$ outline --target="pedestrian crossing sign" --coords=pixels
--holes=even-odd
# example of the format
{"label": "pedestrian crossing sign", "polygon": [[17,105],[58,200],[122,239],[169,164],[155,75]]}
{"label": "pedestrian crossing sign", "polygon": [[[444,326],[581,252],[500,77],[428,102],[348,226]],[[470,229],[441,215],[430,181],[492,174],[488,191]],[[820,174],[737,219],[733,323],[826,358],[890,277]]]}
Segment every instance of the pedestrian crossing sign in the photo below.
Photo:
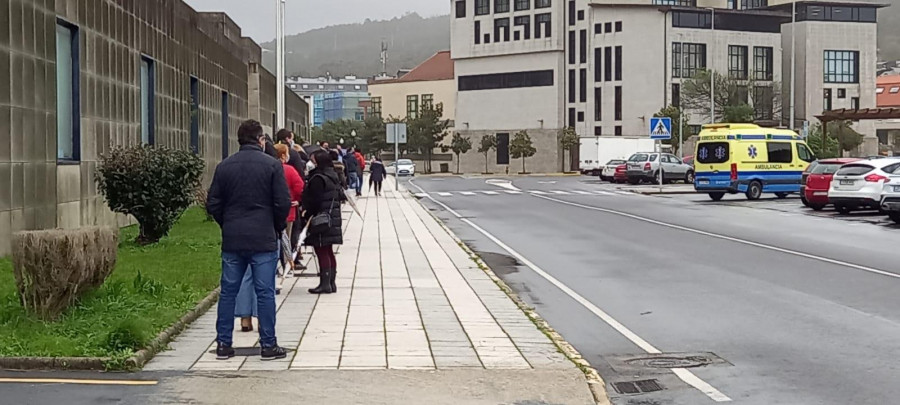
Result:
{"label": "pedestrian crossing sign", "polygon": [[649,130],[650,130],[650,139],[660,140],[671,139],[672,135],[672,125],[671,118],[667,117],[661,117],[657,118],[651,118]]}

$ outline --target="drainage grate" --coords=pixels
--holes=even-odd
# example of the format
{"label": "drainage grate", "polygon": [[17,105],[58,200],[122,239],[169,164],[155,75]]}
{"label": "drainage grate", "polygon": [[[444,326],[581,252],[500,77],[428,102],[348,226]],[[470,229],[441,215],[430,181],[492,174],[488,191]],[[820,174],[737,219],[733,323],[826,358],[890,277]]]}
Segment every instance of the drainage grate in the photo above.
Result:
{"label": "drainage grate", "polygon": [[651,379],[649,380],[644,380],[620,382],[614,383],[613,385],[616,391],[621,394],[636,394],[661,391],[663,388],[656,379]]}

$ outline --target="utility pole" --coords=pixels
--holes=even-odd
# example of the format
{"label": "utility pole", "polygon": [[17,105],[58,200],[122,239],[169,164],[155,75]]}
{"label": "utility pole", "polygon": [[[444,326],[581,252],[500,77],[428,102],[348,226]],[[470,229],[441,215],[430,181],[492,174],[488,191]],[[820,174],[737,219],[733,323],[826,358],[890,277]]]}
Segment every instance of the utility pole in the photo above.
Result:
{"label": "utility pole", "polygon": [[284,58],[285,54],[284,43],[284,22],[285,0],[276,0],[276,31],[277,53],[276,57],[277,71],[277,87],[276,96],[277,100],[276,113],[276,122],[279,128],[273,128],[273,134],[282,128],[285,128],[285,71]]}
{"label": "utility pole", "polygon": [[382,41],[381,46],[381,55],[380,59],[382,66],[382,76],[387,76],[386,65],[388,61],[388,47],[386,42]]}
{"label": "utility pole", "polygon": [[[791,37],[792,44],[791,47],[790,96],[790,118],[789,129],[795,129],[795,117],[796,89],[795,85],[796,57],[796,38],[795,34],[796,26],[796,1],[792,1],[792,14]],[[824,143],[823,145],[823,151],[824,149]]]}

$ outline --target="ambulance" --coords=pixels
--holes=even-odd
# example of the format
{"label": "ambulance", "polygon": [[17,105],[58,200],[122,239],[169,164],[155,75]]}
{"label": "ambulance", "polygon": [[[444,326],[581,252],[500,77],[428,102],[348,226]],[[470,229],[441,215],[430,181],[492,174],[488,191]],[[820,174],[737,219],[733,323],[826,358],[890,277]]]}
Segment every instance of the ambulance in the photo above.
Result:
{"label": "ambulance", "polygon": [[707,193],[713,201],[719,201],[727,194],[744,193],[749,200],[758,200],[763,193],[773,193],[779,198],[786,198],[790,193],[800,193],[802,173],[816,158],[804,140],[795,132],[783,129],[766,128],[753,124],[714,124],[703,126],[695,151],[695,190],[701,193]]}

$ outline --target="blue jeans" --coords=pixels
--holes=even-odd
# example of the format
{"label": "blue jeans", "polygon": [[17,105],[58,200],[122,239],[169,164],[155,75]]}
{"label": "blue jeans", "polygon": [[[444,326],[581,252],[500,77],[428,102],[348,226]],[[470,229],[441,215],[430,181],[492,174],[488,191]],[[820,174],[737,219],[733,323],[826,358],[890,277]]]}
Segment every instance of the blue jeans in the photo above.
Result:
{"label": "blue jeans", "polygon": [[355,190],[357,194],[361,194],[362,184],[362,179],[358,174],[357,172],[350,172],[349,175],[350,183],[350,187],[355,189]]}
{"label": "blue jeans", "polygon": [[253,274],[249,265],[248,267],[248,271],[246,271],[242,280],[236,300],[235,316],[243,318],[256,317],[258,312],[257,309],[257,298],[253,281]]}
{"label": "blue jeans", "polygon": [[275,281],[277,262],[279,258],[277,251],[262,253],[222,252],[222,270],[220,299],[218,304],[217,331],[217,342],[226,346],[231,346],[233,342],[233,336],[236,300],[242,280],[248,269],[252,272],[253,283],[257,298],[260,347],[271,347],[277,344],[275,333],[276,314],[275,299]]}

